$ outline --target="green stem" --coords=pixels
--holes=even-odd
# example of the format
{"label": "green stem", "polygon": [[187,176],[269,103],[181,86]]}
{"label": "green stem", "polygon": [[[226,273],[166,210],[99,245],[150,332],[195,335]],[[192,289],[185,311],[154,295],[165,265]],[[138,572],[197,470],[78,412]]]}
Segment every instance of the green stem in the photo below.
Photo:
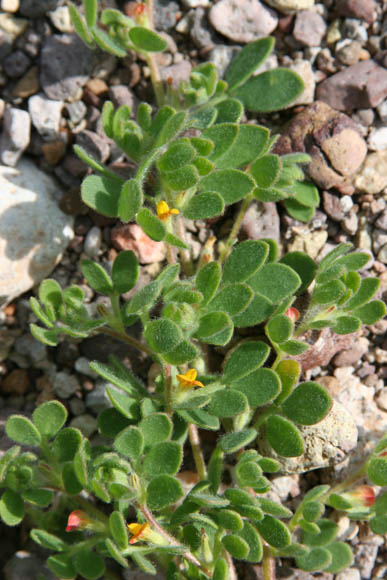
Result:
{"label": "green stem", "polygon": [[106,334],[123,342],[141,351],[148,355],[152,355],[153,354],[150,348],[136,339],[128,335],[124,332],[120,332],[110,328],[106,327],[96,331],[100,334]]}
{"label": "green stem", "polygon": [[258,414],[257,418],[255,419],[253,427],[258,431],[260,427],[266,420],[270,415],[274,414],[278,411],[278,407],[272,404],[269,408],[262,412]]}
{"label": "green stem", "polygon": [[[157,104],[160,108],[164,103],[165,98],[163,86],[159,69],[155,55],[152,53],[146,52],[148,53],[144,53],[150,72],[152,85],[154,90]],[[147,12],[149,27],[154,32],[154,11],[153,0],[145,0]]]}
{"label": "green stem", "polygon": [[124,325],[122,321],[120,305],[120,297],[118,294],[112,293],[110,297],[111,304],[114,317],[114,321],[115,322],[111,321],[112,327],[114,323],[114,329],[115,329],[119,332],[125,333]]}
{"label": "green stem", "polygon": [[273,554],[271,549],[269,545],[264,545],[263,550],[263,580],[275,580],[275,562]]}
{"label": "green stem", "polygon": [[190,423],[188,427],[188,432],[196,469],[200,479],[201,480],[207,479],[207,471],[202,451],[201,446],[198,430],[195,424]]}
{"label": "green stem", "polygon": [[332,493],[338,494],[350,487],[359,480],[363,478],[367,473],[369,458],[363,465],[351,475],[347,477],[344,481],[337,485],[333,487],[325,494],[318,500],[322,502],[328,501],[327,500]]}
{"label": "green stem", "polygon": [[[182,249],[182,247],[179,251],[181,261],[184,274],[188,277],[192,276],[194,273],[194,269],[190,250]],[[186,239],[186,234],[183,219],[181,216],[178,216],[176,223],[177,227],[177,234],[185,243]]]}
{"label": "green stem", "polygon": [[163,368],[165,383],[165,399],[166,413],[171,416],[173,414],[172,401],[172,378],[171,369],[170,365],[164,365]]}
{"label": "green stem", "polygon": [[220,254],[218,261],[221,265],[227,257],[232,244],[234,240],[237,236],[239,232],[243,219],[250,204],[253,198],[253,194],[248,194],[242,202],[236,218],[233,225],[228,238],[223,249]]}

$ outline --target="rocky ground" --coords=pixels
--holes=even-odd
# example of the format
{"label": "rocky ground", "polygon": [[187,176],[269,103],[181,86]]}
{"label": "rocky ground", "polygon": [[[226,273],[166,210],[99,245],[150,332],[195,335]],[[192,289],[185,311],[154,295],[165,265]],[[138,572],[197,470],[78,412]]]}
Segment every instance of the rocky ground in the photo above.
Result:
{"label": "rocky ground", "polygon": [[[136,108],[140,100],[152,100],[147,66],[132,55],[121,61],[102,53],[90,52],[74,35],[65,0],[0,0],[0,113],[2,128],[0,143],[0,177],[2,188],[0,200],[0,347],[0,423],[12,412],[30,413],[38,403],[57,397],[70,409],[71,424],[92,437],[97,431],[96,413],[108,404],[105,394],[106,384],[88,368],[89,359],[105,360],[108,350],[127,360],[145,378],[149,365],[115,342],[93,337],[81,343],[64,341],[56,348],[48,348],[33,339],[27,326],[35,320],[27,302],[41,280],[50,273],[63,287],[72,283],[83,285],[91,313],[102,300],[84,285],[79,261],[87,256],[108,267],[119,250],[134,249],[142,266],[140,285],[147,283],[161,268],[165,258],[165,247],[148,240],[135,224],[125,225],[92,213],[80,201],[79,188],[86,169],[71,150],[74,143],[80,144],[103,162],[123,168],[126,161],[101,129],[100,112],[105,99]],[[222,73],[241,45],[269,33],[276,37],[276,49],[264,67],[286,66],[296,70],[305,80],[305,90],[292,107],[280,113],[257,117],[257,121],[282,134],[276,151],[305,150],[313,156],[307,172],[321,190],[321,207],[308,225],[290,218],[278,204],[252,205],[243,222],[241,236],[252,238],[272,237],[279,241],[283,250],[302,250],[318,260],[337,243],[349,241],[371,255],[362,275],[381,278],[379,297],[387,296],[387,5],[381,0],[264,0],[180,0],[156,0],[156,25],[168,41],[168,50],[158,58],[164,80],[171,76],[175,84],[188,76],[193,65],[210,59]],[[338,478],[348,465],[347,453],[359,461],[387,427],[387,341],[385,320],[339,342],[323,335],[304,366],[306,378],[315,377],[329,389],[337,403],[337,417],[316,427],[324,445],[308,450],[308,468],[323,468],[301,476],[296,461],[283,466],[288,472],[275,478],[275,491],[283,499],[296,504],[298,494],[310,485]],[[357,526],[342,515],[339,520],[342,538],[351,540],[356,554],[353,568],[336,576],[336,580],[387,579],[386,541],[370,535],[366,526]],[[42,571],[42,556],[29,544],[25,530],[1,529],[0,576],[8,580],[33,579]],[[216,226],[196,221],[189,231],[195,255],[216,227],[217,236],[225,235],[233,219],[233,207]],[[291,561],[282,563],[277,575],[282,578],[307,579],[313,575],[293,571]],[[258,567],[251,566],[246,577],[260,579]],[[126,3],[104,0],[100,4],[124,8]],[[321,580],[333,580],[333,574],[314,574]],[[121,577],[133,580],[139,577],[127,572]]]}

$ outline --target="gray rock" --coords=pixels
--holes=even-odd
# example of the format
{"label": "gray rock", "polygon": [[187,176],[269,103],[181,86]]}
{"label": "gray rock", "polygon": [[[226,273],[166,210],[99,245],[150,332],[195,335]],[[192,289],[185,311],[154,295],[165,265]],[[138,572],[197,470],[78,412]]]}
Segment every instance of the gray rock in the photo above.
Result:
{"label": "gray rock", "polygon": [[278,18],[275,12],[263,4],[258,0],[220,0],[210,9],[209,18],[212,25],[218,32],[235,42],[247,43],[261,37],[269,35],[276,27],[278,22]]}
{"label": "gray rock", "polygon": [[167,67],[162,67],[160,70],[162,80],[166,82],[170,79],[172,80],[172,86],[177,89],[181,81],[188,81],[191,73],[192,67],[191,63],[185,59],[177,63]]}
{"label": "gray rock", "polygon": [[363,45],[367,43],[368,37],[368,33],[366,28],[361,23],[358,19],[354,18],[345,18],[342,24],[342,36],[345,38],[349,38],[355,40],[359,42]]}
{"label": "gray rock", "polygon": [[101,136],[93,131],[85,130],[76,135],[76,144],[80,146],[86,150],[91,156],[95,158],[99,161],[103,163],[109,158],[110,154],[110,144],[108,138]]}
{"label": "gray rock", "polygon": [[16,339],[14,346],[14,350],[19,354],[25,357],[29,363],[36,367],[38,367],[42,362],[46,360],[47,356],[47,347],[43,344],[38,341],[30,334],[24,334]]}
{"label": "gray rock", "polygon": [[91,436],[95,432],[96,432],[98,427],[98,423],[96,418],[88,414],[82,414],[72,419],[70,423],[70,427],[76,428],[80,430],[83,434],[87,438]]}
{"label": "gray rock", "polygon": [[47,98],[44,93],[31,96],[28,100],[28,107],[32,123],[41,136],[50,140],[54,140],[58,138],[60,129],[61,117],[63,106],[63,102],[58,100],[52,100]]}
{"label": "gray rock", "polygon": [[0,167],[1,194],[0,200],[0,305],[9,302],[38,283],[50,274],[60,259],[62,253],[73,236],[72,222],[73,218],[62,213],[55,198],[58,192],[58,185],[52,178],[41,171],[30,161],[22,160],[17,169]]}
{"label": "gray rock", "polygon": [[63,399],[67,399],[74,395],[76,391],[80,389],[80,385],[76,377],[65,372],[61,371],[61,372],[56,373],[53,383],[53,390],[57,396]]}
{"label": "gray rock", "polygon": [[347,234],[351,236],[355,235],[358,229],[358,217],[356,213],[355,212],[351,212],[342,220],[341,224],[343,229]]}
{"label": "gray rock", "polygon": [[99,255],[102,241],[102,233],[100,228],[94,225],[89,231],[85,238],[84,245],[84,252],[91,258],[95,258]]}
{"label": "gray rock", "polygon": [[380,118],[383,123],[387,123],[387,99],[385,99],[381,104],[376,107],[378,114]]}
{"label": "gray rock", "polygon": [[23,550],[21,550],[16,552],[6,564],[3,570],[4,574],[4,580],[29,580],[41,577],[43,577],[47,580],[56,580],[56,576],[51,573],[47,567],[44,560],[35,555]]}
{"label": "gray rock", "polygon": [[327,103],[332,107],[338,110],[351,112],[353,109],[366,108],[372,108],[378,106],[387,96],[387,70],[371,59],[351,66],[331,76],[319,84],[316,93],[317,98]]}
{"label": "gray rock", "polygon": [[109,97],[112,101],[115,106],[119,107],[123,105],[126,105],[130,107],[132,111],[132,115],[135,115],[139,104],[137,99],[133,92],[125,85],[114,85],[109,88]]}
{"label": "gray rock", "polygon": [[305,60],[298,60],[291,64],[289,68],[295,72],[301,77],[304,82],[305,87],[301,94],[294,100],[292,102],[287,108],[291,108],[298,105],[303,105],[310,104],[314,102],[315,87],[316,86],[314,73],[311,65],[309,61]]}
{"label": "gray rock", "polygon": [[83,101],[79,100],[72,103],[69,103],[65,106],[68,113],[71,124],[74,126],[84,119],[87,113],[87,108]]}
{"label": "gray rock", "polygon": [[198,8],[195,10],[190,11],[190,34],[193,41],[196,46],[200,49],[207,49],[207,50],[215,45],[215,37],[209,27],[207,16],[207,12],[202,8]]}
{"label": "gray rock", "polygon": [[293,36],[301,45],[309,47],[319,47],[327,31],[327,26],[324,19],[320,15],[313,11],[305,10],[297,13],[293,31]]}
{"label": "gray rock", "polygon": [[180,11],[180,7],[178,3],[173,0],[156,0],[154,4],[155,4],[154,14],[155,26],[157,30],[167,31],[175,27],[177,20],[177,15]]}
{"label": "gray rock", "polygon": [[387,210],[384,210],[375,222],[376,227],[382,229],[383,231],[387,231]]}
{"label": "gray rock", "polygon": [[379,261],[385,264],[387,264],[387,244],[385,244],[379,251],[377,257]]}
{"label": "gray rock", "polygon": [[90,360],[85,357],[79,357],[75,362],[74,367],[76,371],[89,377],[94,379],[98,377],[99,375],[94,371],[90,368]]}
{"label": "gray rock", "polygon": [[13,40],[10,34],[9,34],[5,31],[1,29],[0,30],[0,60],[2,61],[11,53],[12,49],[12,44]]}
{"label": "gray rock", "polygon": [[226,45],[217,45],[210,51],[208,60],[213,63],[214,63],[218,70],[219,75],[222,79],[226,71],[233,58],[238,54],[239,50],[237,47]]}
{"label": "gray rock", "polygon": [[112,384],[105,381],[101,379],[96,381],[94,389],[89,393],[87,395],[85,401],[87,408],[92,410],[94,413],[98,414],[103,410],[112,406],[107,394],[106,390],[109,386],[109,388],[116,389]]}
{"label": "gray rock", "polygon": [[48,11],[53,10],[58,6],[58,0],[21,0],[20,9],[20,14],[23,16],[34,19],[40,18],[45,15]]}
{"label": "gray rock", "polygon": [[368,145],[370,150],[376,151],[387,150],[387,127],[380,127],[378,128],[372,128],[370,133],[368,137]]}
{"label": "gray rock", "polygon": [[3,121],[3,129],[0,141],[0,159],[4,164],[12,167],[16,166],[19,159],[30,143],[30,137],[31,121],[28,112],[17,108],[10,108],[5,110]]}
{"label": "gray rock", "polygon": [[280,220],[276,204],[272,202],[265,203],[257,202],[253,202],[246,212],[241,225],[241,232],[250,239],[254,239],[271,238],[277,241],[280,241]]}
{"label": "gray rock", "polygon": [[3,59],[3,67],[6,74],[11,78],[17,78],[22,76],[26,72],[30,65],[31,61],[29,57],[21,50],[17,50],[9,55]]}
{"label": "gray rock", "polygon": [[290,14],[302,10],[307,10],[314,5],[314,0],[265,0],[267,4],[285,14]]}
{"label": "gray rock", "polygon": [[355,40],[344,39],[344,40],[336,44],[335,51],[335,55],[340,61],[343,65],[351,66],[359,62],[360,58],[362,54],[362,44]]}

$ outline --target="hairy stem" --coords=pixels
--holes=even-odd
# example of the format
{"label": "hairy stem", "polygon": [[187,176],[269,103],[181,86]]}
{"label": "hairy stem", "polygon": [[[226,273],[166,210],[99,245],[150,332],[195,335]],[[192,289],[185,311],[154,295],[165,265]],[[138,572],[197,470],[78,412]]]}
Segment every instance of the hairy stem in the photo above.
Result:
{"label": "hairy stem", "polygon": [[[179,251],[182,266],[184,274],[188,277],[192,276],[194,272],[193,263],[192,264],[191,254],[190,250],[188,250],[181,248]],[[186,234],[183,219],[181,216],[179,216],[176,223],[177,227],[177,234],[185,243],[186,239]]]}
{"label": "hairy stem", "polygon": [[152,355],[153,354],[150,348],[136,339],[130,336],[124,332],[119,332],[113,329],[105,327],[97,331],[97,333],[102,334],[106,334],[123,342],[143,352],[148,355]]}
{"label": "hairy stem", "polygon": [[188,428],[188,432],[191,446],[195,463],[196,469],[201,481],[207,478],[207,471],[202,451],[201,446],[198,430],[195,424],[190,423]]}
{"label": "hairy stem", "polygon": [[172,404],[172,380],[171,369],[170,365],[164,365],[163,370],[165,378],[165,398],[166,412],[168,415],[172,415],[173,411]]}
{"label": "hairy stem", "polygon": [[275,580],[275,562],[273,554],[271,549],[269,545],[264,545],[263,550],[263,564],[262,562],[263,570],[263,580]]}
{"label": "hairy stem", "polygon": [[218,261],[221,265],[224,262],[228,255],[233,242],[237,237],[244,217],[248,208],[253,197],[250,193],[242,202],[236,218],[233,225],[228,238],[222,251],[219,257]]}
{"label": "hairy stem", "polygon": [[[164,91],[160,73],[156,58],[154,54],[149,52],[145,54],[146,59],[150,72],[152,85],[154,90],[157,104],[159,107],[163,105],[164,101]],[[154,11],[153,0],[145,0],[149,25],[150,30],[154,30]]]}

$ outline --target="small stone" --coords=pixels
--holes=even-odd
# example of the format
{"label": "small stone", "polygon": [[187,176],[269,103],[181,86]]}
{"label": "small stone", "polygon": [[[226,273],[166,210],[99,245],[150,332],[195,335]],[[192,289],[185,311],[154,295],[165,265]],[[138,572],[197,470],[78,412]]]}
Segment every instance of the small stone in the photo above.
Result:
{"label": "small stone", "polygon": [[352,115],[352,119],[357,123],[367,128],[374,123],[375,115],[373,109],[359,109],[354,113]]}
{"label": "small stone", "polygon": [[23,99],[35,94],[40,90],[39,67],[33,65],[29,70],[16,84],[13,88],[12,93],[13,97],[18,97]]}
{"label": "small stone", "polygon": [[338,222],[345,218],[345,214],[340,204],[340,200],[337,195],[332,194],[326,191],[324,191],[322,195],[323,200],[323,204],[324,210],[331,219]]}
{"label": "small stone", "polygon": [[317,257],[320,251],[325,244],[328,238],[328,234],[326,230],[317,230],[310,233],[303,233],[296,235],[294,241],[288,244],[288,251],[301,251],[306,253],[313,259]]}
{"label": "small stone", "polygon": [[314,0],[265,0],[267,4],[285,14],[290,14],[302,10],[307,10],[313,7],[314,3]]}
{"label": "small stone", "polygon": [[376,227],[379,228],[384,231],[387,231],[387,210],[384,210],[380,216],[378,218],[375,223]]}
{"label": "small stone", "polygon": [[254,239],[271,238],[277,241],[280,241],[280,220],[276,204],[272,202],[265,203],[253,202],[249,207],[243,219],[241,226],[241,232],[250,239]]}
{"label": "small stone", "polygon": [[34,19],[39,18],[45,16],[48,11],[55,9],[58,3],[58,0],[21,0],[20,9],[20,13],[24,16]]}
{"label": "small stone", "polygon": [[338,110],[351,112],[353,109],[375,107],[381,103],[387,96],[387,70],[371,59],[351,66],[336,74],[328,78],[317,86],[316,95],[318,99],[327,103],[332,107]]}
{"label": "small stone", "polygon": [[93,379],[95,379],[99,376],[95,371],[90,368],[90,360],[85,357],[80,357],[75,361],[74,366],[75,370],[80,373]]}
{"label": "small stone", "polygon": [[180,62],[167,67],[162,67],[160,70],[161,77],[164,82],[172,82],[172,87],[177,89],[182,81],[189,81],[190,74],[192,70],[192,66],[190,62],[184,59]]}
{"label": "small stone", "polygon": [[109,87],[109,99],[111,99],[113,103],[117,108],[123,105],[126,105],[130,107],[132,111],[132,115],[136,115],[137,108],[139,103],[133,92],[125,85],[117,85]]}
{"label": "small stone", "polygon": [[66,144],[61,140],[57,140],[55,141],[42,144],[42,150],[45,160],[49,165],[56,166],[64,156],[66,149]]}
{"label": "small stone", "polygon": [[94,225],[89,231],[85,238],[84,245],[84,251],[91,259],[95,258],[99,255],[101,247],[102,239],[102,232],[100,228]]}
{"label": "small stone", "polygon": [[22,356],[26,357],[27,361],[30,366],[38,367],[47,360],[47,347],[43,344],[36,340],[30,333],[24,334],[16,339],[14,347],[14,351]]}
{"label": "small stone", "polygon": [[351,349],[345,350],[338,354],[333,358],[333,364],[337,367],[341,367],[346,366],[355,365],[360,362],[363,355],[368,351],[369,345],[369,341],[364,337],[360,337],[352,344]]}
{"label": "small stone", "polygon": [[364,20],[368,23],[372,23],[374,21],[374,17],[377,6],[376,2],[373,0],[339,0],[336,7],[337,11],[340,16],[348,17],[352,17],[360,20]]}
{"label": "small stone", "polygon": [[60,6],[54,10],[48,13],[49,18],[54,26],[58,30],[63,33],[70,33],[74,32],[74,28],[72,22],[68,6]]}
{"label": "small stone", "polygon": [[305,10],[297,13],[293,31],[293,36],[301,45],[309,47],[319,47],[327,31],[327,27],[324,18],[315,12]]}
{"label": "small stone", "polygon": [[362,166],[355,177],[353,182],[358,193],[376,194],[381,192],[387,185],[387,152],[386,150],[368,154]]}
{"label": "small stone", "polygon": [[106,93],[107,92],[109,88],[107,84],[103,79],[97,78],[91,78],[93,79],[89,79],[85,86],[93,93],[98,96],[99,96]]}
{"label": "small stone", "polygon": [[215,36],[212,30],[209,26],[207,14],[206,10],[202,8],[198,8],[194,10],[189,11],[189,32],[193,42],[197,48],[206,50],[207,51],[215,45]]}
{"label": "small stone", "polygon": [[1,9],[6,12],[14,13],[18,11],[20,6],[20,0],[1,0]]}
{"label": "small stone", "polygon": [[74,428],[79,429],[86,438],[89,438],[92,434],[96,432],[98,428],[98,423],[96,418],[88,414],[82,414],[72,419],[70,423],[70,427]]}
{"label": "small stone", "polygon": [[34,578],[44,577],[48,580],[55,580],[56,577],[47,568],[43,558],[40,559],[37,555],[28,552],[24,550],[19,550],[7,562],[3,569],[4,573],[4,580],[30,580]]}
{"label": "small stone", "polygon": [[28,391],[30,384],[29,376],[27,371],[23,369],[16,369],[12,371],[4,378],[0,384],[2,393],[9,394],[24,395]]}
{"label": "small stone", "polygon": [[387,150],[387,127],[381,127],[379,128],[372,128],[370,133],[368,137],[368,145],[370,150],[376,151]]}
{"label": "small stone", "polygon": [[355,18],[345,18],[342,24],[342,32],[343,38],[347,38],[359,41],[362,45],[362,46],[366,44],[368,39],[368,33],[366,27],[361,24],[361,21]]}
{"label": "small stone", "polygon": [[76,144],[82,147],[88,153],[94,158],[103,163],[110,157],[110,144],[108,138],[100,136],[99,134],[89,130],[85,130],[76,135]]}
{"label": "small stone", "polygon": [[99,379],[96,383],[94,388],[91,392],[87,394],[85,401],[87,408],[92,410],[94,413],[99,414],[103,410],[112,406],[111,402],[108,396],[106,391],[107,387],[117,390],[111,383]]}
{"label": "small stone", "polygon": [[66,104],[66,109],[68,113],[70,121],[74,127],[84,119],[87,113],[87,108],[83,101],[74,101],[76,102]]}
{"label": "small stone", "polygon": [[357,41],[353,41],[346,39],[336,45],[335,55],[340,61],[343,65],[351,66],[359,62],[362,52],[362,48],[361,44]]}
{"label": "small stone", "polygon": [[21,50],[17,50],[9,55],[3,59],[3,66],[4,70],[8,77],[13,78],[18,78],[22,76],[27,70],[30,66],[31,62],[28,56]]}
{"label": "small stone", "polygon": [[387,99],[385,99],[381,104],[376,107],[378,114],[380,118],[383,123],[387,123]]}
{"label": "small stone", "polygon": [[344,195],[339,199],[340,206],[344,213],[348,213],[353,207],[354,204],[351,197],[348,195]]}
{"label": "small stone", "polygon": [[176,25],[178,13],[179,13],[181,8],[178,3],[172,0],[155,0],[154,13],[155,24],[155,28],[160,31],[167,31],[171,29]]}
{"label": "small stone", "polygon": [[387,264],[387,244],[385,244],[380,250],[378,253],[377,257],[379,261],[385,264]]}
{"label": "small stone", "polygon": [[0,29],[9,34],[13,42],[18,37],[24,33],[29,23],[28,20],[16,17],[8,13],[0,14]]}
{"label": "small stone", "polygon": [[343,229],[347,234],[351,236],[355,235],[358,229],[358,217],[355,212],[350,212],[349,215],[345,216],[341,223]]}
{"label": "small stone", "polygon": [[286,108],[292,108],[299,105],[303,105],[310,104],[314,102],[315,87],[316,86],[314,73],[310,62],[306,60],[296,60],[289,68],[300,76],[304,82],[305,87],[301,94]]}
{"label": "small stone", "polygon": [[209,19],[213,27],[220,33],[235,42],[247,43],[270,34],[276,27],[278,23],[278,18],[275,12],[261,3],[259,0],[220,0],[211,9],[209,15]]}
{"label": "small stone", "polygon": [[0,160],[6,165],[13,167],[16,165],[22,154],[28,146],[30,141],[30,131],[31,121],[28,112],[17,108],[10,108],[5,110],[3,121],[3,130],[0,143]]}
{"label": "small stone", "polygon": [[61,116],[63,105],[62,101],[48,99],[43,93],[42,93],[29,97],[28,103],[28,107],[32,123],[40,135],[44,138],[51,140],[58,138],[60,128]]}
{"label": "small stone", "polygon": [[383,410],[387,411],[387,389],[385,388],[383,389],[382,389],[378,395],[377,394],[376,401],[377,405]]}
{"label": "small stone", "polygon": [[155,242],[148,237],[137,224],[117,224],[111,231],[111,239],[114,247],[119,250],[132,250],[136,255],[140,263],[145,264],[149,264],[155,262],[159,262],[164,260],[166,256],[166,251],[165,244],[161,242]]}
{"label": "small stone", "polygon": [[336,580],[361,580],[360,571],[354,568],[350,568],[336,575]]}
{"label": "small stone", "polygon": [[63,399],[68,399],[73,395],[80,389],[80,385],[76,377],[65,372],[61,371],[56,374],[53,381],[53,390],[57,396]]}

